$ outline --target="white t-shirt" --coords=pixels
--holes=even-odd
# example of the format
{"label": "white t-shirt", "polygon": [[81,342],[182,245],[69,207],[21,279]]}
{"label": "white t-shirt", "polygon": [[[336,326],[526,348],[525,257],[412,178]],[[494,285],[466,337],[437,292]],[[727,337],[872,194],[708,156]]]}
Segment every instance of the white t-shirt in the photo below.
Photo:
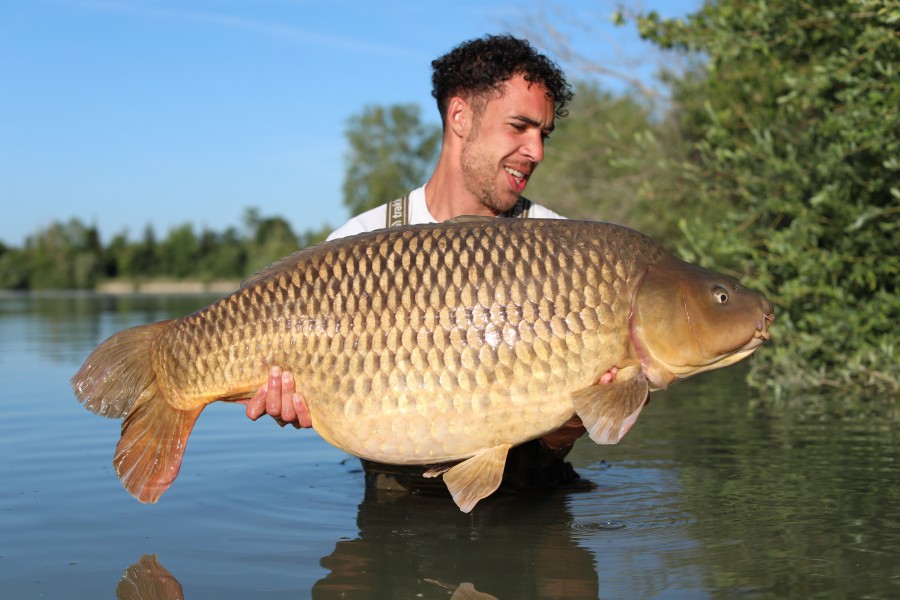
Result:
{"label": "white t-shirt", "polygon": [[[390,205],[384,204],[355,216],[330,234],[327,239],[332,240],[387,227],[391,224],[388,213]],[[437,222],[428,209],[425,198],[425,185],[409,193],[406,224],[424,224]],[[534,218],[547,218],[564,219],[564,217],[538,204],[527,201],[527,217]]]}

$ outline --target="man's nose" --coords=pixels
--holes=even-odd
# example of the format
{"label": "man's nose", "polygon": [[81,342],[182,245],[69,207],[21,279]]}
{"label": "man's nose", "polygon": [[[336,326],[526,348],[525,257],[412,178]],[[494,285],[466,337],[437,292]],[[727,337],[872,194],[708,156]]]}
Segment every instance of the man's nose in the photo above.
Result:
{"label": "man's nose", "polygon": [[544,138],[542,132],[536,131],[528,137],[527,141],[522,147],[522,152],[525,157],[532,162],[539,163],[543,160],[544,154]]}

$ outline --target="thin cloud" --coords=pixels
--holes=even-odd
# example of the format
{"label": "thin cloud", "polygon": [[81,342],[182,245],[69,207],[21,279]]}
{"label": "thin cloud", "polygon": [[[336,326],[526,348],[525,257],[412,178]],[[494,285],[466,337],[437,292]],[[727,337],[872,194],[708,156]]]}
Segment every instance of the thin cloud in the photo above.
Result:
{"label": "thin cloud", "polygon": [[153,7],[142,4],[112,0],[88,0],[77,3],[87,10],[128,14],[143,18],[189,22],[243,31],[306,45],[370,54],[409,57],[415,53],[409,49],[385,44],[377,44],[351,38],[326,34],[298,27],[221,13]]}

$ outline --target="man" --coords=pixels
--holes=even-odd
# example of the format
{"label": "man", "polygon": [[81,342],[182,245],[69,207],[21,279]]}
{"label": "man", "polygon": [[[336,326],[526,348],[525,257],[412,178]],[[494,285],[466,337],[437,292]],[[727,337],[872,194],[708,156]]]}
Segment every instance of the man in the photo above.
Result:
{"label": "man", "polygon": [[[330,235],[329,240],[394,225],[440,222],[463,214],[507,217],[564,218],[550,210],[521,197],[527,183],[544,156],[544,142],[553,130],[555,117],[563,117],[573,94],[560,69],[546,57],[536,52],[527,41],[505,36],[488,36],[463,43],[433,62],[432,91],[441,115],[443,130],[442,147],[436,168],[427,183],[402,198],[358,215]],[[578,477],[562,459],[585,429],[575,417],[562,429],[513,450],[509,456],[504,486],[517,488],[552,487],[578,481]],[[267,413],[280,422],[302,427],[313,426],[305,403],[294,387],[292,375],[274,366],[267,383],[247,405],[247,416],[254,420]],[[382,485],[389,480],[403,487],[427,487],[427,480],[409,475],[409,470],[366,462],[367,481]]]}

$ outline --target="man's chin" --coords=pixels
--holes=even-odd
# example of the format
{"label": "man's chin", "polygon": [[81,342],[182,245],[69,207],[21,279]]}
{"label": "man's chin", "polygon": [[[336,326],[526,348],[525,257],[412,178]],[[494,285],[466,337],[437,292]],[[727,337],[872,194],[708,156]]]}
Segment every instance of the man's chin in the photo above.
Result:
{"label": "man's chin", "polygon": [[519,190],[508,187],[505,188],[498,201],[498,205],[502,206],[500,212],[505,212],[514,208],[520,199],[523,191],[524,191],[524,185],[521,191]]}
{"label": "man's chin", "polygon": [[499,197],[497,197],[482,199],[481,204],[497,215],[505,213],[512,209],[515,206],[519,199],[519,194],[504,194]]}

